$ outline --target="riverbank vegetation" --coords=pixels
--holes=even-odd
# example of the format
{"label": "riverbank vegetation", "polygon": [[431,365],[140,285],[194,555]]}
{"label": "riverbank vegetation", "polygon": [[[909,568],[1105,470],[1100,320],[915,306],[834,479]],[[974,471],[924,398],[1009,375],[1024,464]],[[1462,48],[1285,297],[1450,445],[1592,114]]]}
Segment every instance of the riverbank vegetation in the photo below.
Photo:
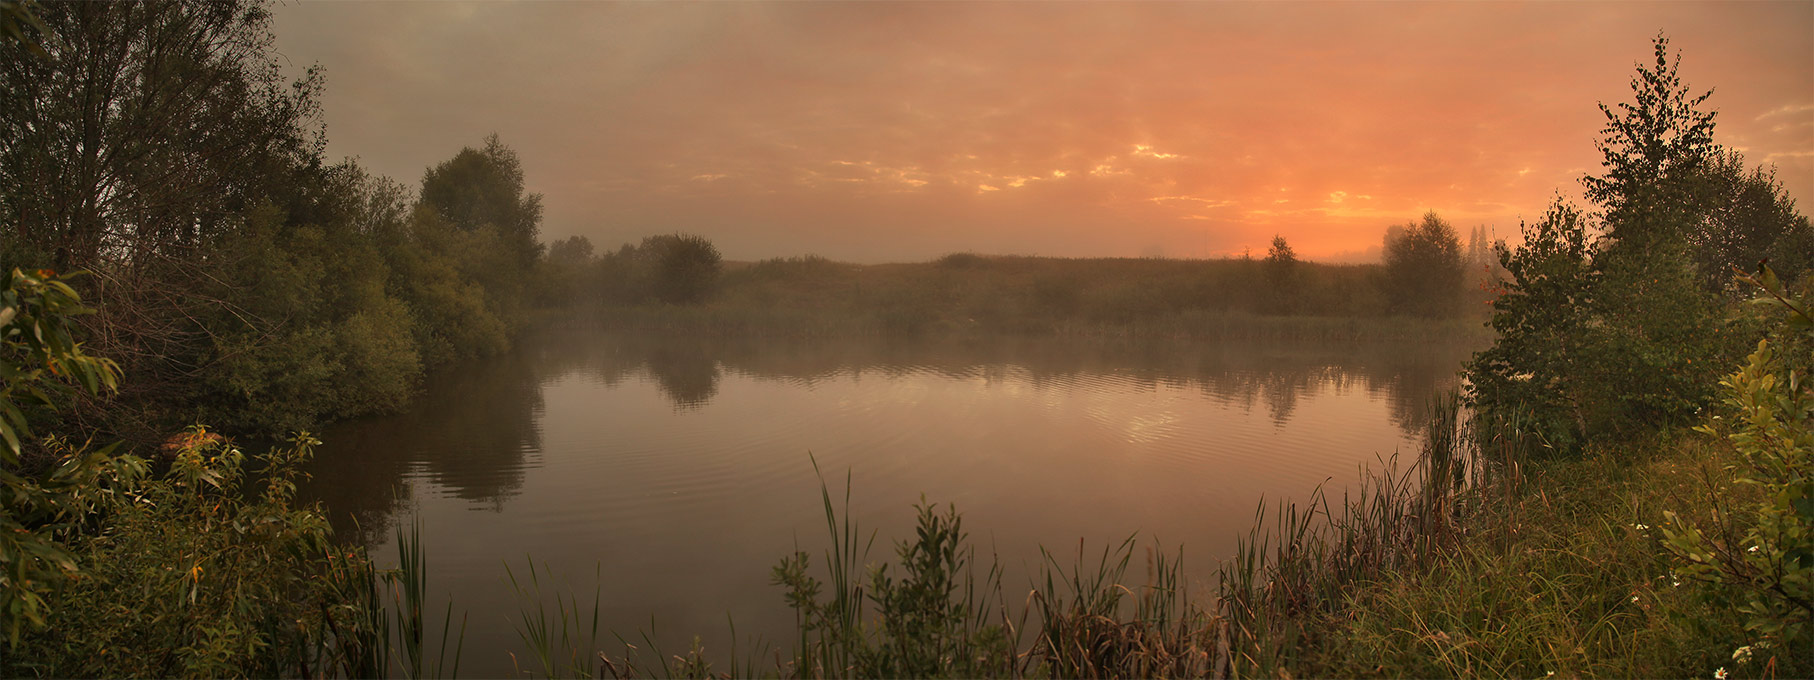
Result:
{"label": "riverbank vegetation", "polygon": [[[316,72],[292,84],[278,75],[264,6],[247,3],[0,4],[0,138],[0,273],[0,627],[6,635],[0,675],[417,676],[457,673],[460,636],[452,605],[435,626],[420,544],[405,540],[400,570],[378,571],[363,550],[333,544],[319,509],[294,504],[295,472],[314,442],[305,434],[253,457],[201,426],[165,438],[173,423],[214,422],[233,432],[271,433],[401,405],[426,369],[499,352],[537,306],[587,307],[599,322],[726,332],[1156,334],[1183,337],[1304,335],[1341,338],[1465,319],[1467,265],[1453,228],[1433,214],[1387,235],[1385,266],[1324,265],[1299,261],[1283,237],[1261,261],[1077,260],[956,254],[923,264],[853,266],[812,257],[734,264],[697,236],[659,236],[600,255],[583,238],[539,245],[540,205],[515,154],[495,136],[426,171],[419,190],[323,159]],[[1605,173],[1583,178],[1592,212],[1560,201],[1496,255],[1502,276],[1483,276],[1495,344],[1464,367],[1469,392],[1434,404],[1416,463],[1372,472],[1358,494],[1265,505],[1212,593],[1186,593],[1176,552],[1149,550],[1139,579],[1137,541],[1048,560],[1033,585],[1006,584],[970,550],[957,509],[920,506],[917,536],[897,544],[893,565],[872,559],[864,535],[822,489],[832,551],[785,556],[773,571],[778,601],[797,612],[799,638],[767,650],[731,652],[728,675],[845,676],[1798,675],[1814,674],[1813,399],[1808,386],[1814,234],[1771,175],[1713,144],[1713,113],[1682,82],[1661,38],[1634,80],[1634,102],[1606,108]],[[554,615],[526,611],[523,631],[547,675],[714,675],[703,645],[675,655],[629,645],[601,650],[574,602]]]}
{"label": "riverbank vegetation", "polygon": [[[887,337],[990,333],[1077,336],[1156,336],[1190,338],[1406,339],[1465,335],[1478,326],[1493,269],[1485,259],[1467,261],[1453,227],[1433,213],[1408,229],[1395,227],[1387,233],[1388,251],[1406,254],[1383,265],[1318,263],[1298,260],[1284,237],[1276,238],[1267,257],[1184,260],[1137,258],[1063,258],[956,253],[929,262],[861,265],[808,256],[719,264],[715,249],[696,237],[656,237],[597,256],[582,236],[551,245],[546,303],[560,310],[560,323],[602,325],[615,328],[682,330],[699,334],[810,337],[865,335]],[[690,243],[698,254],[670,251],[669,243]],[[1485,254],[1486,243],[1475,243],[1470,252]]]}

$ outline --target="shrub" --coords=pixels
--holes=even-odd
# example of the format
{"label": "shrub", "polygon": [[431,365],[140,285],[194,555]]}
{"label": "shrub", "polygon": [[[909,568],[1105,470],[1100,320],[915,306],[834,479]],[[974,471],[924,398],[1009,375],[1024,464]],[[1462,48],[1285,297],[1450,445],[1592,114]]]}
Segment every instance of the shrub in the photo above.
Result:
{"label": "shrub", "polygon": [[61,277],[45,269],[30,274],[14,268],[0,286],[0,584],[0,613],[9,645],[16,645],[22,631],[46,625],[47,594],[81,572],[77,557],[69,548],[69,540],[91,515],[113,504],[120,486],[128,486],[144,472],[143,462],[133,457],[113,457],[110,447],[93,450],[52,437],[45,445],[51,463],[35,474],[27,471],[23,455],[32,435],[31,421],[73,399],[74,388],[93,396],[116,388],[118,369],[112,361],[87,355],[73,336],[73,317],[90,312]]}
{"label": "shrub", "polygon": [[1814,619],[1814,391],[1807,382],[1814,365],[1809,356],[1814,327],[1809,296],[1788,294],[1769,269],[1749,280],[1764,290],[1757,301],[1782,311],[1782,324],[1775,337],[1762,340],[1740,369],[1722,381],[1724,412],[1696,430],[1717,437],[1745,462],[1736,471],[1735,482],[1757,488],[1757,500],[1735,508],[1722,489],[1712,490],[1715,511],[1709,523],[1691,522],[1670,511],[1662,530],[1665,547],[1678,558],[1677,576],[1712,582],[1734,593],[1747,620],[1746,626],[1766,649],[1810,648]]}

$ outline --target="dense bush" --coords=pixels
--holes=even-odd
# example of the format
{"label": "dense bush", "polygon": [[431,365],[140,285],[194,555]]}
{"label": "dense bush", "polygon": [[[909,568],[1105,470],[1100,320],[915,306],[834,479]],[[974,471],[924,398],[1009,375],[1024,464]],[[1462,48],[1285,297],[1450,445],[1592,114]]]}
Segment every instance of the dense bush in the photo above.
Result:
{"label": "dense bush", "polygon": [[[74,338],[72,317],[89,313],[74,290],[51,271],[27,273],[14,269],[0,283],[0,623],[9,644],[16,644],[22,631],[45,626],[56,606],[46,598],[81,571],[68,543],[93,515],[120,502],[117,494],[144,473],[143,463],[136,458],[111,456],[111,447],[93,449],[85,445],[72,445],[57,436],[35,441],[33,424],[50,411],[66,406],[78,391],[94,394],[116,387],[117,367],[109,360],[88,355]],[[26,461],[27,449],[39,444],[46,460]]]}
{"label": "dense bush", "polygon": [[1758,647],[1757,657],[1814,645],[1814,393],[1807,381],[1814,366],[1809,350],[1814,347],[1814,316],[1809,295],[1790,293],[1768,269],[1754,281],[1761,290],[1758,302],[1776,309],[1780,322],[1772,338],[1761,341],[1742,366],[1722,382],[1722,403],[1717,415],[1699,429],[1734,450],[1743,464],[1736,469],[1736,483],[1756,488],[1755,500],[1748,494],[1735,500],[1713,490],[1710,516],[1684,517],[1669,511],[1661,530],[1665,545],[1679,560],[1675,572],[1680,578],[1708,581],[1732,592]]}

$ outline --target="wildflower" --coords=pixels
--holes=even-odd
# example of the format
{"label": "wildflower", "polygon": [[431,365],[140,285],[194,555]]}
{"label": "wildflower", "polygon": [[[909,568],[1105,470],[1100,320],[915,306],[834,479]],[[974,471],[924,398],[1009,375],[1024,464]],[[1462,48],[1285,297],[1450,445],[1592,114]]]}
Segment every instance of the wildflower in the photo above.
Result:
{"label": "wildflower", "polygon": [[1638,530],[1642,531],[1647,530],[1650,528],[1648,525],[1643,524],[1635,524],[1634,527]]}
{"label": "wildflower", "polygon": [[1714,680],[1726,680],[1728,673],[1722,666],[1714,672],[1713,676]]}
{"label": "wildflower", "polygon": [[1748,663],[1751,655],[1752,647],[1748,645],[1737,648],[1732,655],[1733,660],[1740,664]]}
{"label": "wildflower", "polygon": [[1639,597],[1637,595],[1633,595],[1631,599],[1631,601],[1635,603],[1639,601]]}
{"label": "wildflower", "polygon": [[1676,587],[1679,588],[1682,583],[1678,580],[1672,579],[1671,583],[1672,587]]}
{"label": "wildflower", "polygon": [[1759,547],[1757,546],[1750,546],[1752,547],[1748,548],[1747,552],[1752,553],[1754,553],[1758,551]]}

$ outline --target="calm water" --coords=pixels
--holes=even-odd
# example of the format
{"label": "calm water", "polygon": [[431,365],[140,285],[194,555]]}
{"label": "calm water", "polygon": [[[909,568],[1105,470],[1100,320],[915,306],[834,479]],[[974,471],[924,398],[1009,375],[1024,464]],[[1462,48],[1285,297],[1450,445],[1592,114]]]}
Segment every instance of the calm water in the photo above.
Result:
{"label": "calm water", "polygon": [[862,528],[880,532],[870,559],[891,561],[893,539],[910,534],[914,502],[956,503],[980,555],[999,554],[1017,601],[1042,544],[1060,555],[1075,555],[1080,541],[1095,552],[1134,533],[1185,550],[1187,567],[1200,588],[1249,523],[1261,498],[1305,497],[1318,483],[1349,484],[1362,466],[1399,451],[1414,453],[1424,402],[1448,386],[1468,346],[1112,344],[1013,339],[961,342],[772,344],[714,342],[593,332],[562,332],[526,339],[516,353],[440,376],[407,413],[347,423],[327,431],[303,496],[325,502],[342,534],[364,541],[384,563],[394,563],[393,529],[420,517],[437,610],[448,594],[471,615],[462,673],[509,675],[519,600],[504,577],[506,561],[521,575],[530,556],[586,602],[599,589],[603,624],[631,638],[652,624],[666,652],[683,651],[694,633],[719,654],[730,645],[727,617],[735,620],[739,637],[791,642],[793,617],[769,579],[769,568],[798,545],[818,558],[827,535],[811,455],[837,496],[851,476],[851,513]]}

